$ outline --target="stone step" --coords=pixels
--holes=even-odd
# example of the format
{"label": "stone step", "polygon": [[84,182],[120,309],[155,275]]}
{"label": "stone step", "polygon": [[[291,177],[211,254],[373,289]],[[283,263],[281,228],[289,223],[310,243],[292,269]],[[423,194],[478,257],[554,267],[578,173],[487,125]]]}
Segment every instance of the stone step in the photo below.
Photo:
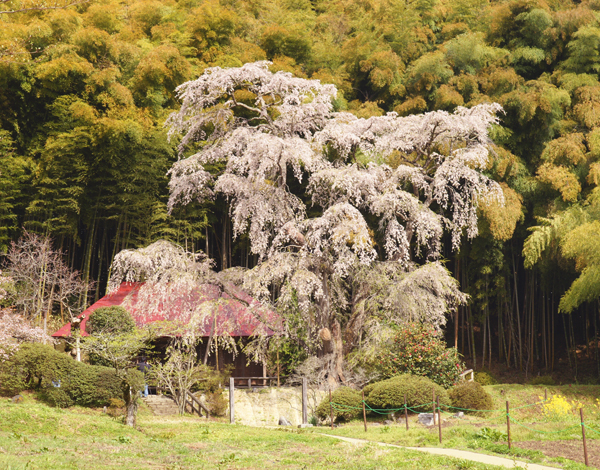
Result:
{"label": "stone step", "polygon": [[150,395],[143,399],[152,411],[154,415],[162,415],[162,416],[178,414],[178,408],[176,403],[172,398],[161,395]]}

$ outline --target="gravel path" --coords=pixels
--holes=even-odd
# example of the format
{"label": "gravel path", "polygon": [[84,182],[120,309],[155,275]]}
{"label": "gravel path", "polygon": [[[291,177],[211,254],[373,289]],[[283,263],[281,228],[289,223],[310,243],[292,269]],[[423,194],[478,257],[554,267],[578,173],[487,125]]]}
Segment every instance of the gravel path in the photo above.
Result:
{"label": "gravel path", "polygon": [[355,444],[372,443],[384,446],[413,450],[462,459],[478,462],[490,465],[502,466],[508,468],[526,468],[529,470],[556,470],[557,467],[552,467],[536,464],[517,461],[510,459],[501,457],[486,455],[468,451],[452,449],[421,447],[407,447],[384,443],[377,442],[354,438],[345,437],[328,434],[320,434],[326,436]]}

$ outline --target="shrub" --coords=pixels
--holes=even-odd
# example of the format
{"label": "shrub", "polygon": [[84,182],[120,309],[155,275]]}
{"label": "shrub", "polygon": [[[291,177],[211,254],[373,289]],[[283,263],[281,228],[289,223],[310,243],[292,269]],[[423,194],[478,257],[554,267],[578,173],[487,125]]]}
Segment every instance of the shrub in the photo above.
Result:
{"label": "shrub", "polygon": [[404,404],[404,396],[406,393],[407,404],[409,408],[413,408],[416,412],[428,412],[432,407],[432,391],[435,390],[436,397],[439,397],[440,403],[445,404],[449,403],[449,398],[445,389],[431,380],[425,377],[408,374],[404,374],[375,384],[366,399],[367,404],[374,409],[385,410],[390,410],[403,408]]}
{"label": "shrub", "polygon": [[86,324],[86,330],[88,334],[93,335],[102,332],[117,334],[131,332],[136,326],[131,314],[124,308],[120,306],[111,306],[109,307],[102,307],[95,310],[92,313]]}
{"label": "shrub", "polygon": [[228,408],[228,404],[227,400],[223,396],[222,391],[218,390],[219,391],[210,392],[206,394],[206,406],[211,416],[223,416]]}
{"label": "shrub", "polygon": [[459,380],[459,374],[464,368],[464,363],[459,359],[459,355],[456,349],[447,347],[441,333],[429,326],[418,323],[409,323],[400,326],[397,332],[387,344],[383,346],[377,355],[377,359],[368,365],[373,369],[381,374],[384,379],[407,373],[414,375],[427,377],[445,388],[449,388]]}
{"label": "shrub", "polygon": [[[51,346],[40,344],[23,344],[17,352],[8,360],[3,363],[0,372],[0,390],[3,394],[14,395],[26,389],[36,389],[40,391],[40,398],[46,401],[53,406],[66,407],[76,404],[82,406],[103,406],[109,403],[110,398],[122,398],[123,394],[122,379],[117,376],[113,369],[99,366],[94,366],[75,361],[66,355],[55,350]],[[136,378],[143,382],[143,375],[138,371],[130,371],[130,373],[137,374]]]}
{"label": "shrub", "polygon": [[555,382],[551,375],[546,375],[542,376],[538,376],[531,379],[530,382],[531,385],[555,385]]}
{"label": "shrub", "polygon": [[0,391],[5,395],[13,395],[27,389],[38,388],[50,385],[52,380],[68,377],[71,373],[74,362],[71,358],[54,350],[52,346],[36,343],[27,343],[21,345],[18,351],[2,364],[1,369],[2,381],[0,385]]}
{"label": "shrub", "polygon": [[488,372],[482,371],[480,372],[475,372],[474,375],[474,380],[478,383],[483,386],[490,385],[495,385],[499,382]]}
{"label": "shrub", "polygon": [[[347,421],[357,417],[361,413],[362,407],[362,397],[360,392],[348,387],[341,387],[332,393],[333,410],[334,420],[340,420]],[[330,408],[329,397],[327,396],[318,406],[315,412],[316,416],[323,420],[327,419],[330,415]]]}
{"label": "shrub", "polygon": [[371,392],[380,382],[373,382],[375,383],[371,383],[365,386],[362,391],[364,392],[365,399],[368,397]]}
{"label": "shrub", "polygon": [[74,405],[74,402],[65,389],[51,386],[44,388],[40,394],[40,398],[47,403],[52,406],[60,408],[66,408]]}
{"label": "shrub", "polygon": [[467,410],[489,410],[493,409],[493,402],[491,397],[478,382],[472,381],[474,382],[464,382],[457,385],[451,389],[449,393],[454,407],[460,408],[467,413],[472,411]]}
{"label": "shrub", "polygon": [[125,403],[122,399],[110,398],[108,402],[107,414],[112,417],[118,417],[124,415],[125,411]]}

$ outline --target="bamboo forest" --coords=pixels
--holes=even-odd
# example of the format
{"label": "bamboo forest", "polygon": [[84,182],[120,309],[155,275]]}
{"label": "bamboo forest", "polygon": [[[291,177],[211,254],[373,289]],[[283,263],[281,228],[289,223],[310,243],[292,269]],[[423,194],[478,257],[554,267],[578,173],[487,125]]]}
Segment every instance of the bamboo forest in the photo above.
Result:
{"label": "bamboo forest", "polygon": [[[244,287],[287,318],[286,340],[310,352],[326,326],[340,352],[328,369],[343,383],[342,359],[363,348],[367,363],[382,327],[407,317],[444,330],[444,338],[474,370],[492,370],[512,381],[555,374],[558,382],[600,383],[600,0],[65,0],[0,0],[0,275],[19,279],[10,267],[23,262],[27,248],[47,242],[58,256],[51,265],[77,276],[85,287],[68,291],[70,314],[58,299],[36,307],[0,294],[0,305],[28,311],[34,323],[53,331],[109,292],[124,250],[165,250],[162,241],[175,243],[187,254],[203,253],[206,272],[245,276]],[[392,214],[391,201],[374,193],[390,187],[407,204]],[[287,149],[277,167],[265,169],[277,146]],[[463,155],[461,166],[448,171],[443,155]],[[419,125],[443,130],[419,141]],[[263,192],[251,194],[250,185],[259,181]],[[330,262],[318,257],[330,249]]]}

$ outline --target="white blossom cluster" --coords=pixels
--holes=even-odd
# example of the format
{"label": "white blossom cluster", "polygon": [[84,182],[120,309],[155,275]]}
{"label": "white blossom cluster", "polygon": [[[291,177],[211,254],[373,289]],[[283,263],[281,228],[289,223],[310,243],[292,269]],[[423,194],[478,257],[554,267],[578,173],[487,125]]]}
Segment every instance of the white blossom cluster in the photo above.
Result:
{"label": "white blossom cluster", "polygon": [[[294,77],[285,72],[271,73],[265,61],[230,69],[210,68],[199,78],[177,88],[183,106],[166,121],[171,136],[181,135],[180,159],[170,171],[170,208],[196,199],[203,201],[220,194],[228,199],[235,237],[248,232],[252,251],[259,256],[260,264],[246,275],[245,286],[262,301],[298,307],[311,329],[328,324],[351,303],[343,282],[377,261],[390,262],[408,272],[421,272],[414,280],[429,292],[442,292],[437,303],[414,301],[414,312],[436,310],[430,316],[438,325],[445,312],[463,300],[456,289],[446,282],[449,275],[434,262],[440,258],[443,233],[450,232],[453,248],[458,249],[463,234],[473,238],[477,233],[476,207],[481,197],[503,198],[500,187],[482,173],[488,164],[490,140],[488,133],[502,109],[499,104],[482,104],[469,109],[460,107],[453,113],[439,111],[403,118],[394,113],[362,120],[349,113],[333,112],[334,86]],[[416,260],[434,263],[425,272],[416,268]],[[407,295],[419,295],[417,284],[407,287]],[[396,301],[405,302],[398,292]]]}
{"label": "white blossom cluster", "polygon": [[[454,114],[440,111],[405,117],[392,113],[379,117],[359,119],[348,113],[334,113],[331,102],[337,91],[333,86],[294,77],[284,72],[270,73],[266,61],[229,69],[211,68],[199,78],[177,88],[183,107],[167,121],[171,134],[182,134],[181,152],[196,144],[196,153],[177,162],[171,170],[171,190],[170,207],[196,199],[205,200],[219,193],[229,198],[235,236],[249,232],[252,251],[264,259],[272,250],[280,230],[289,223],[296,224],[316,256],[320,256],[322,244],[315,241],[323,235],[328,242],[337,240],[345,232],[347,245],[356,249],[356,260],[367,263],[375,257],[365,255],[365,244],[375,245],[371,236],[358,236],[340,226],[334,238],[324,235],[324,226],[331,224],[331,215],[339,204],[351,204],[357,211],[336,220],[341,224],[356,223],[357,229],[367,227],[362,214],[370,214],[378,219],[387,258],[408,261],[412,254],[432,259],[439,257],[444,230],[450,230],[454,249],[458,248],[462,234],[473,237],[477,234],[476,206],[479,198],[489,195],[502,198],[500,187],[480,172],[488,163],[489,127],[498,122],[496,115],[502,108],[496,104],[482,104],[470,109],[458,108]],[[299,181],[308,177],[308,191],[313,203],[323,209],[323,219],[305,223],[306,207],[299,197],[290,191],[287,179],[290,173]],[[344,256],[334,264],[336,273],[346,272],[351,266],[350,257]],[[402,163],[394,169],[380,162],[395,155]],[[369,158],[372,162],[363,166],[355,161],[358,153]],[[221,172],[211,172],[207,168],[217,162],[225,164]]]}
{"label": "white blossom cluster", "polygon": [[16,314],[11,309],[0,309],[0,360],[4,360],[17,350],[20,344],[25,342],[34,343],[43,343],[50,344],[54,342],[52,338],[45,334],[42,328],[32,326],[31,324],[24,316]]}

